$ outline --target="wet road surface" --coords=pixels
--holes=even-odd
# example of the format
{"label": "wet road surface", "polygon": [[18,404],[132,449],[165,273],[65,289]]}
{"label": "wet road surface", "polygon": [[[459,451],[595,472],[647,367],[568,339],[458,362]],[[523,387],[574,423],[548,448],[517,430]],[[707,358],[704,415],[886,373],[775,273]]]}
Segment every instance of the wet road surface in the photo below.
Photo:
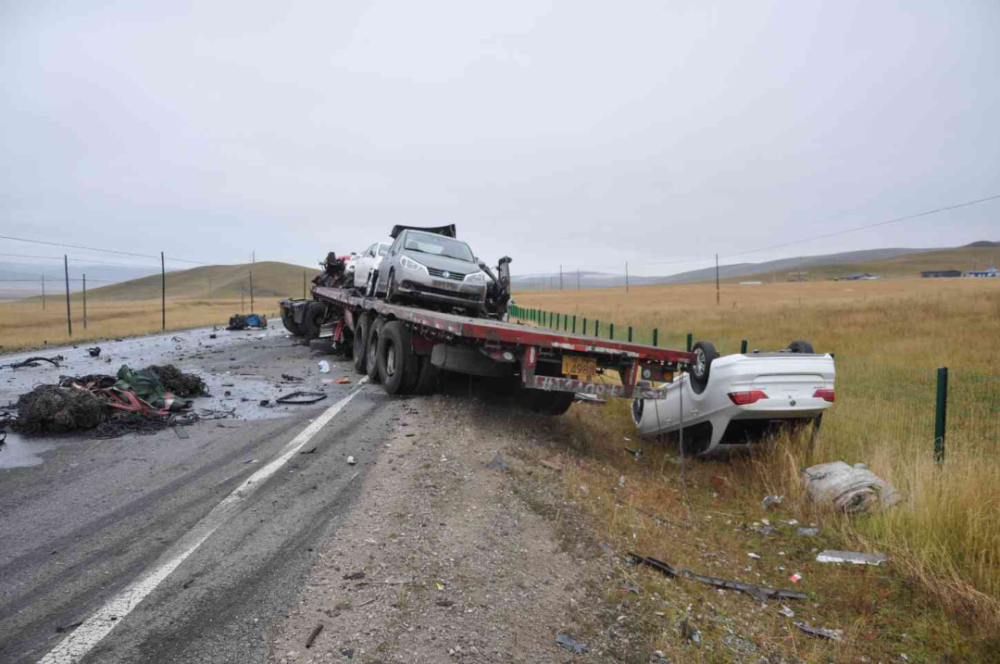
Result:
{"label": "wet road surface", "polygon": [[[296,600],[319,543],[331,535],[362,489],[367,467],[376,461],[388,433],[400,419],[404,402],[390,398],[377,386],[360,386],[347,361],[318,357],[274,330],[266,338],[232,342],[213,355],[203,348],[191,355],[192,342],[181,342],[131,365],[138,366],[184,358],[178,365],[208,377],[218,407],[248,407],[263,398],[296,389],[323,389],[329,397],[315,405],[267,409],[264,419],[229,419],[200,422],[185,429],[191,436],[184,440],[169,429],[154,435],[95,441],[81,434],[60,442],[42,441],[38,465],[0,470],[0,661],[171,662],[262,662],[269,632]],[[168,563],[172,565],[125,615],[114,615],[116,597]],[[94,617],[102,615],[111,623],[110,631],[87,647],[67,650],[65,643],[78,629],[77,641],[95,632]],[[306,377],[302,386],[281,384],[281,373]],[[318,374],[317,360],[331,359],[332,373]],[[16,388],[6,383],[0,397],[5,403]],[[267,467],[269,474],[247,487],[247,481]],[[332,384],[339,376],[350,376],[350,385]],[[254,396],[249,402],[240,402],[240,389]],[[208,533],[192,550],[188,545],[200,534]],[[62,374],[90,373],[73,366]],[[227,389],[233,394],[224,405],[220,393]],[[253,374],[233,379],[236,372]]]}

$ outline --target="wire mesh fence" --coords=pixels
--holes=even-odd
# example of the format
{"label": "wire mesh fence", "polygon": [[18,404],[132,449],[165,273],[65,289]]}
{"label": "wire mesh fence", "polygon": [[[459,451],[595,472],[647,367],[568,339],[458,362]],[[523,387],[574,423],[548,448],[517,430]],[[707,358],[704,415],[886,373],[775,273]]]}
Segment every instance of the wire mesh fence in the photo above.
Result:
{"label": "wire mesh fence", "polygon": [[[823,426],[833,444],[833,452],[848,455],[859,447],[881,446],[904,453],[919,450],[943,458],[946,452],[1000,456],[1000,376],[908,366],[885,364],[836,354],[836,408],[825,418]],[[551,311],[512,306],[511,319],[573,334],[671,348],[691,350],[696,335],[681,331],[624,325],[609,321]],[[711,341],[721,355],[756,351],[751,340],[713,337]]]}

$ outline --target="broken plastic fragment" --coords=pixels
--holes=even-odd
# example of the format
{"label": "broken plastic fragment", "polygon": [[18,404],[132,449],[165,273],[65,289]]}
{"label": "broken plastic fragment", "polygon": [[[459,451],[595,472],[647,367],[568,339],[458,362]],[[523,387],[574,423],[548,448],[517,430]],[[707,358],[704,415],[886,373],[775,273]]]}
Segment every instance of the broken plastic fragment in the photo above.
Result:
{"label": "broken plastic fragment", "polygon": [[850,552],[830,550],[826,550],[819,553],[816,559],[818,562],[831,563],[850,563],[854,564],[878,566],[889,559],[885,554],[872,554],[857,552]]}

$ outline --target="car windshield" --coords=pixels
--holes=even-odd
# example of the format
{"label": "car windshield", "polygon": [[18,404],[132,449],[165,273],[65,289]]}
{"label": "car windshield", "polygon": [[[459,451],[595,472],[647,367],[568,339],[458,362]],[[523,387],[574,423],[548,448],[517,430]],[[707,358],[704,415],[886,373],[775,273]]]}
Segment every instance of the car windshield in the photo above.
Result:
{"label": "car windshield", "polygon": [[467,244],[444,236],[434,234],[417,232],[409,232],[406,237],[404,249],[433,255],[444,256],[468,262],[474,262],[474,256]]}

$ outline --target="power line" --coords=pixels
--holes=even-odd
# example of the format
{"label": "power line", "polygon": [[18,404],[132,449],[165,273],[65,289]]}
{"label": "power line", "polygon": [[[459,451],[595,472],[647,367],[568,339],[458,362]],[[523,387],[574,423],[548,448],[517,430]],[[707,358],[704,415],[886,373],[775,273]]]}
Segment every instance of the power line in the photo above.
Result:
{"label": "power line", "polygon": [[[75,257],[69,257],[70,260],[82,262],[88,264],[110,265],[143,268],[149,268],[154,269],[159,266],[141,265],[126,263],[96,260],[87,258]],[[0,256],[39,259],[64,261],[64,256],[44,256],[4,253],[0,253]]]}
{"label": "power line", "polygon": [[[129,256],[156,259],[161,257],[156,256],[122,251],[89,247],[84,246],[29,239],[0,235],[0,239],[4,239],[36,244],[70,248]],[[170,261],[202,265],[209,265],[209,263],[200,262],[183,259],[171,258]]]}

